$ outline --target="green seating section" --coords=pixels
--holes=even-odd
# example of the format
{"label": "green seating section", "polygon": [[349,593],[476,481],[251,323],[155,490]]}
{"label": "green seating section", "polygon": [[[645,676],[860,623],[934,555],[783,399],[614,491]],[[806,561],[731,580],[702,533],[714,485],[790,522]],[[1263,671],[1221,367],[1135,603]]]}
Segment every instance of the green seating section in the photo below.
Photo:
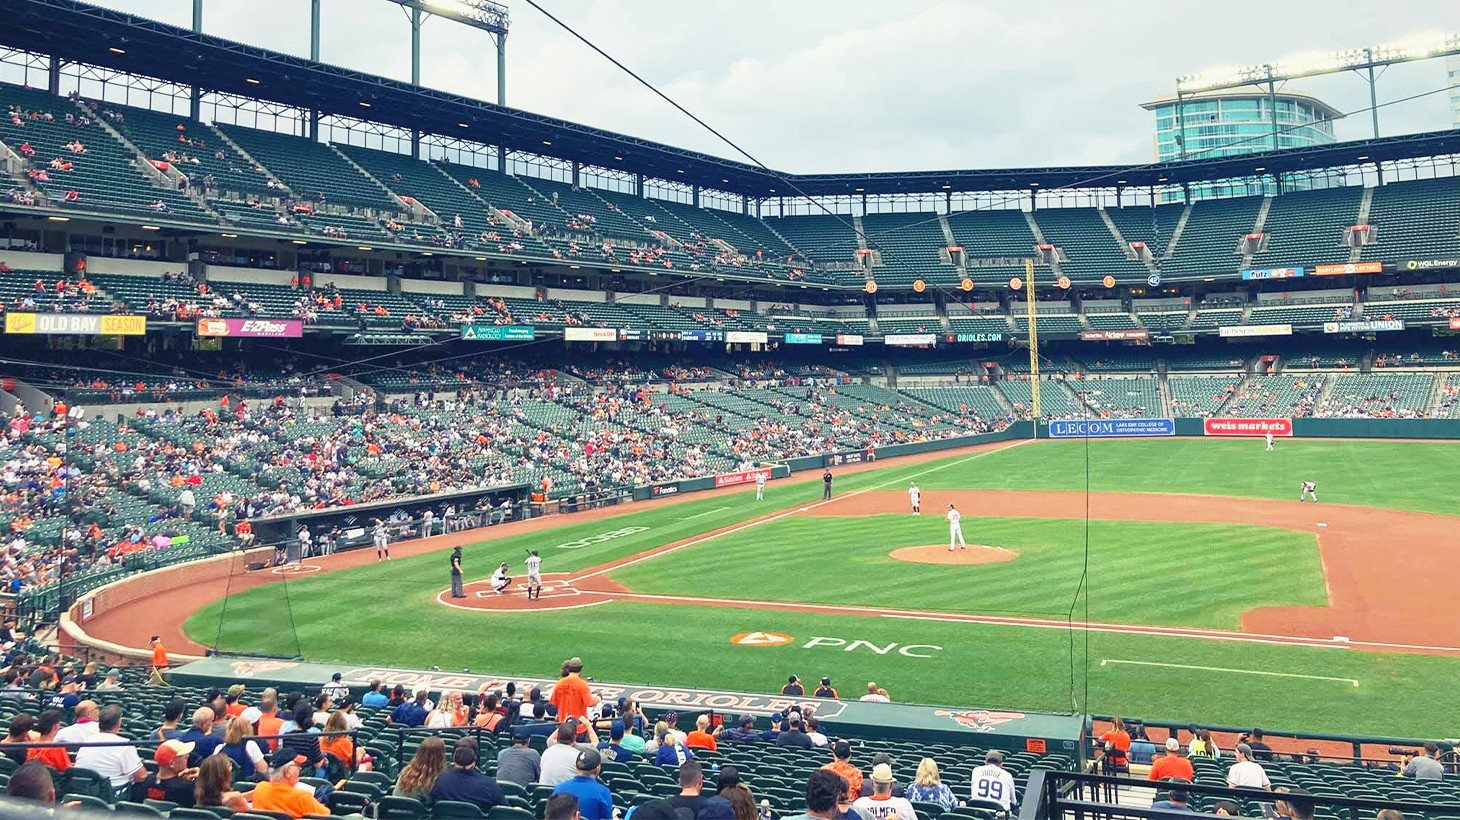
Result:
{"label": "green seating section", "polygon": [[[1137,315],[1141,325],[1154,332],[1169,332],[1186,328],[1188,323],[1189,312],[1185,310],[1179,311],[1163,311],[1141,312]],[[1240,319],[1240,310],[1237,315]]]}
{"label": "green seating section", "polygon": [[[1041,382],[1041,416],[1046,419],[1065,419],[1082,417],[1087,414],[1076,402],[1072,394],[1060,386],[1058,381],[1046,379]],[[1012,379],[997,382],[996,387],[1004,396],[1007,402],[1014,407],[1021,418],[1030,418],[1032,406],[1032,387],[1029,381],[1022,379]]]}
{"label": "green seating section", "polygon": [[1239,243],[1245,235],[1252,232],[1262,203],[1262,197],[1242,197],[1244,198],[1204,200],[1194,204],[1184,229],[1177,242],[1173,259],[1162,259],[1162,271],[1173,273],[1218,275],[1235,275],[1242,265],[1242,258],[1237,252]]}
{"label": "green seating section", "polygon": [[1097,283],[1106,275],[1114,276],[1121,284],[1143,284],[1150,272],[1140,259],[1128,259],[1118,240],[1110,231],[1096,208],[1050,208],[1036,212],[1034,216],[1046,241],[1062,249],[1066,258],[1059,265],[1062,274],[1077,283]]}
{"label": "green seating section", "polygon": [[1368,222],[1376,230],[1378,242],[1363,249],[1362,258],[1366,260],[1396,260],[1408,258],[1452,257],[1460,255],[1460,181],[1453,177],[1391,183],[1375,189]]}
{"label": "green seating section", "polygon": [[[1080,332],[1084,326],[1069,302],[1036,302],[1036,318],[1038,330],[1042,334],[1071,334]],[[1027,335],[1029,323],[1026,302],[1012,302],[1011,307],[1011,314],[1014,322],[1016,334]]]}
{"label": "green seating section", "polygon": [[878,324],[883,335],[892,334],[908,334],[931,333],[942,335],[942,322],[940,318],[934,315],[922,316],[879,317]]}
{"label": "green seating section", "polygon": [[[111,303],[104,295],[96,294],[89,298],[78,296],[57,296],[55,285],[60,276],[52,271],[15,270],[0,276],[0,303],[13,310],[23,307],[23,300],[29,299],[34,302],[34,310],[45,311],[53,309],[58,301],[65,312],[107,313]],[[35,284],[39,279],[44,285],[44,293],[36,291]]]}
{"label": "green seating section", "polygon": [[324,193],[326,203],[352,206],[399,213],[403,209],[380,184],[364,175],[327,145],[309,139],[273,132],[222,124],[214,126],[281,180],[300,200],[317,203],[319,194]]}
{"label": "green seating section", "polygon": [[486,233],[506,230],[503,226],[491,224],[486,205],[447,175],[436,165],[401,154],[335,143],[336,148],[362,167],[398,196],[412,198],[433,212],[441,221],[443,227],[452,227],[457,216],[461,217],[463,234],[472,240]]}
{"label": "green seating section", "polygon": [[1157,368],[1157,355],[1148,349],[1130,348],[1115,348],[1081,357],[1082,371],[1094,373],[1154,373]]}
{"label": "green seating section", "polygon": [[1368,320],[1397,319],[1403,320],[1407,323],[1432,324],[1447,324],[1451,316],[1460,316],[1460,299],[1449,298],[1435,300],[1425,299],[1386,301],[1371,301],[1364,305],[1364,318]]}
{"label": "green seating section", "polygon": [[[0,140],[18,154],[26,143],[35,151],[27,169],[45,170],[51,181],[37,184],[55,207],[119,213],[131,216],[216,224],[195,202],[170,187],[153,184],[153,178],[140,168],[141,159],[96,122],[85,126],[67,125],[64,119],[68,115],[95,117],[69,100],[40,91],[0,83],[0,111],[7,112],[17,105],[27,113],[40,112],[51,114],[53,121],[22,119],[22,125],[14,125],[10,116],[0,117]],[[52,170],[48,166],[56,157],[72,164],[70,171]],[[78,140],[86,147],[85,153],[74,154],[64,146]],[[162,215],[149,206],[158,199],[167,205],[168,213]],[[63,203],[64,194],[75,190],[79,196],[75,203]]]}
{"label": "green seating section", "polygon": [[[1344,243],[1345,231],[1356,223],[1364,188],[1358,186],[1288,193],[1273,199],[1263,231],[1268,235],[1268,249],[1253,256],[1254,267],[1312,267],[1319,264],[1346,263],[1350,257],[1350,248]],[[1460,220],[1455,229],[1460,232]]]}
{"label": "green seating section", "polygon": [[[993,389],[987,386],[956,386],[952,387],[920,388],[909,389],[902,391],[925,403],[955,413],[972,415],[988,420],[994,420],[1006,417],[1007,413]],[[903,372],[907,372],[905,368],[899,368]],[[966,360],[963,364],[972,364]]]}
{"label": "green seating section", "polygon": [[[967,277],[979,284],[995,284],[1002,283],[1015,276],[1023,278],[1025,273],[1022,262],[1015,264],[988,260],[1020,260],[1033,257],[1036,251],[1037,240],[1022,212],[1016,209],[972,211],[949,214],[947,221],[956,242],[963,249],[967,270]],[[1036,276],[1043,281],[1050,277],[1049,267],[1040,265],[1036,269]]]}
{"label": "green seating section", "polygon": [[1249,324],[1257,325],[1276,324],[1289,324],[1308,327],[1338,320],[1343,305],[1335,304],[1277,304],[1265,303],[1253,308],[1250,315]]}
{"label": "green seating section", "polygon": [[1451,373],[1446,375],[1437,415],[1444,418],[1460,418],[1460,373]]}
{"label": "green seating section", "polygon": [[[1380,766],[1369,768],[1331,762],[1299,763],[1280,760],[1261,763],[1274,788],[1301,789],[1319,798],[1344,797],[1454,805],[1460,802],[1460,785],[1451,779],[1421,780],[1398,778],[1393,770]],[[1227,756],[1220,759],[1194,758],[1192,762],[1198,785],[1225,786],[1227,771],[1232,762]],[[1349,813],[1324,812],[1320,807],[1317,817],[1321,820],[1338,820]],[[1242,816],[1259,816],[1263,811],[1254,801],[1243,801],[1249,804]],[[1207,795],[1199,806],[1194,799],[1192,804],[1199,810],[1216,800]],[[1436,818],[1449,815],[1436,813],[1427,816]]]}
{"label": "green seating section", "polygon": [[1188,327],[1194,330],[1208,330],[1221,327],[1243,324],[1242,308],[1216,308],[1212,309],[1199,309]]}
{"label": "green seating section", "polygon": [[819,263],[856,263],[859,246],[851,215],[814,214],[805,216],[771,217],[764,220],[767,225],[783,237],[806,257]]}
{"label": "green seating section", "polygon": [[1291,374],[1287,375],[1259,375],[1249,376],[1238,390],[1231,401],[1223,410],[1222,416],[1259,418],[1274,417],[1306,417],[1312,415],[1313,406],[1322,388],[1324,375]]}
{"label": "green seating section", "polygon": [[1105,209],[1126,242],[1144,242],[1153,257],[1158,260],[1162,259],[1185,207],[1184,205],[1164,205],[1156,207],[1134,206]]}
{"label": "green seating section", "polygon": [[1329,395],[1314,412],[1315,417],[1406,418],[1422,417],[1428,408],[1435,385],[1435,374],[1401,373],[1342,373],[1332,377],[1334,381]]}
{"label": "green seating section", "polygon": [[105,103],[106,108],[122,115],[122,122],[112,124],[150,160],[159,161],[169,152],[181,153],[197,161],[179,163],[177,167],[196,183],[210,174],[218,190],[265,196],[280,196],[282,192],[269,188],[267,175],[242,156],[209,126],[185,116],[141,108]]}
{"label": "green seating section", "polygon": [[1113,418],[1165,417],[1165,409],[1160,398],[1158,381],[1153,376],[1103,379],[1079,380],[1068,383],[1081,398],[1094,416]]}
{"label": "green seating section", "polygon": [[872,214],[864,217],[862,222],[869,246],[880,251],[881,266],[873,268],[873,277],[879,284],[894,287],[909,287],[916,280],[947,282],[957,279],[956,268],[949,262],[944,261],[940,252],[947,244],[937,214],[922,212]]}
{"label": "green seating section", "polygon": [[1246,368],[1249,354],[1245,354],[1240,350],[1218,350],[1214,351],[1194,350],[1182,350],[1178,348],[1165,354],[1169,370],[1174,371],[1239,371]]}
{"label": "green seating section", "polygon": [[1236,386],[1239,380],[1232,376],[1170,376],[1167,382],[1170,392],[1173,415],[1177,417],[1202,418],[1214,416]]}

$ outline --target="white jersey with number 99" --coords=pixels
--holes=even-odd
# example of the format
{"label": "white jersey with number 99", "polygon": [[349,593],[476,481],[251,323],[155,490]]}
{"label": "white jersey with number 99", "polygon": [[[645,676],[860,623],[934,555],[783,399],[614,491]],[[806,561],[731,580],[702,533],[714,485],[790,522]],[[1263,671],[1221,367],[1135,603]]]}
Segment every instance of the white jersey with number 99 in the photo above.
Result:
{"label": "white jersey with number 99", "polygon": [[1015,785],[1012,776],[1003,768],[989,764],[973,769],[971,795],[974,800],[999,803],[1007,812],[1015,801]]}

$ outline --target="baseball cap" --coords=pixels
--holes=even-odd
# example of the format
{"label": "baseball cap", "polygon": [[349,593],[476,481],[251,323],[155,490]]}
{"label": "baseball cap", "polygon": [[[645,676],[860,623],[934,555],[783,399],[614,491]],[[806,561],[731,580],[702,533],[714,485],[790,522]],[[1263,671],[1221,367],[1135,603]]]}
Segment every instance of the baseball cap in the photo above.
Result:
{"label": "baseball cap", "polygon": [[575,656],[567,660],[566,664],[569,671],[580,672],[583,668],[583,662],[581,658]]}
{"label": "baseball cap", "polygon": [[1173,737],[1168,737],[1165,742],[1165,749],[1169,751],[1175,751],[1179,750],[1180,745],[1178,740]]}
{"label": "baseball cap", "polygon": [[734,808],[728,799],[716,795],[704,801],[696,816],[696,820],[735,820]]}
{"label": "baseball cap", "polygon": [[600,767],[602,762],[600,753],[596,750],[592,749],[585,749],[578,754],[576,761],[576,768],[580,771],[591,771]]}
{"label": "baseball cap", "polygon": [[739,725],[743,727],[746,726],[753,726],[755,722],[754,716],[749,714],[744,714],[739,717]]}
{"label": "baseball cap", "polygon": [[791,713],[788,720],[791,725],[799,727],[802,721],[800,713]]}
{"label": "baseball cap", "polygon": [[239,683],[237,683],[230,686],[227,691],[227,695],[231,697],[236,697],[242,695],[246,690],[246,685]]}
{"label": "baseball cap", "polygon": [[120,674],[120,670],[113,668],[107,673],[106,678],[119,678]]}
{"label": "baseball cap", "polygon": [[185,758],[193,752],[196,743],[190,742],[184,742],[174,739],[166,741],[157,747],[154,754],[154,759],[159,766],[165,766],[170,765],[180,758]]}
{"label": "baseball cap", "polygon": [[830,677],[823,676],[820,683],[824,686],[828,686],[832,683]]}
{"label": "baseball cap", "polygon": [[332,674],[331,681],[338,681],[342,680],[342,673],[336,672]]}
{"label": "baseball cap", "polygon": [[262,716],[261,710],[256,707],[248,707],[241,712],[240,717],[248,723],[255,725]]}
{"label": "baseball cap", "polygon": [[873,767],[872,774],[872,781],[879,783],[891,783],[894,779],[890,765],[883,763]]}
{"label": "baseball cap", "polygon": [[986,754],[985,763],[1002,763],[1004,760],[1004,755],[1002,751],[995,749],[990,751]]}
{"label": "baseball cap", "polygon": [[292,763],[302,765],[308,762],[307,756],[298,754],[295,750],[288,748],[280,748],[270,757],[270,766],[277,769]]}
{"label": "baseball cap", "polygon": [[833,748],[834,755],[838,758],[849,758],[851,754],[851,746],[849,742],[842,740],[836,742]]}

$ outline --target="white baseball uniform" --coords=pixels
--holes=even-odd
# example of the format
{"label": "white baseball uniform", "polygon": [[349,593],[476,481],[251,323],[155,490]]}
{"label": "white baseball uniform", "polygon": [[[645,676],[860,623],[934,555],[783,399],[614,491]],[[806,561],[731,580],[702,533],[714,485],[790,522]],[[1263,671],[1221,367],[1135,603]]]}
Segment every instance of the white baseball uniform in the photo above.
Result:
{"label": "white baseball uniform", "polygon": [[920,504],[921,490],[915,485],[910,485],[908,492],[913,514],[920,515]]}
{"label": "white baseball uniform", "polygon": [[540,566],[542,560],[540,556],[533,555],[529,555],[525,561],[527,569],[528,584],[541,584]]}
{"label": "white baseball uniform", "polygon": [[1300,496],[1300,501],[1308,500],[1311,496],[1312,501],[1317,502],[1316,493],[1316,483],[1309,481],[1303,481]]}
{"label": "white baseball uniform", "polygon": [[756,486],[756,500],[758,501],[763,500],[763,494],[766,481],[766,476],[764,472],[757,472],[755,480]]}
{"label": "white baseball uniform", "polygon": [[1273,445],[1274,439],[1273,435],[1270,431],[1265,434],[1266,448],[1267,451],[1273,451],[1274,447]]}
{"label": "white baseball uniform", "polygon": [[973,769],[971,780],[971,796],[974,801],[999,803],[1005,811],[1009,811],[1016,798],[1015,785],[1012,776],[1000,766],[987,764]]}
{"label": "white baseball uniform", "polygon": [[950,509],[946,516],[950,529],[950,542],[949,551],[954,551],[955,547],[955,542],[961,548],[967,549],[961,529],[961,514],[955,509]]}

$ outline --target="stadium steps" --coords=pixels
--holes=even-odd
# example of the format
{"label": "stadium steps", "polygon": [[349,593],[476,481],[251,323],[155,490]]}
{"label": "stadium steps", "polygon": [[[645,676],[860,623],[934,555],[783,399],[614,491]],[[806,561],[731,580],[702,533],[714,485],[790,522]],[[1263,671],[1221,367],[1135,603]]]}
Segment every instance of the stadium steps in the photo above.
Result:
{"label": "stadium steps", "polygon": [[[222,222],[221,216],[213,210],[200,194],[190,187],[179,189],[177,185],[177,178],[171,177],[154,166],[141,148],[125,135],[118,131],[106,117],[96,117],[94,122],[114,139],[136,156],[133,163],[159,190],[172,191],[192,201],[205,213]],[[80,100],[74,104],[82,112],[89,115],[90,111]],[[179,177],[183,176],[181,172],[173,169]]]}
{"label": "stadium steps", "polygon": [[1164,417],[1173,418],[1175,414],[1168,377],[1161,371],[1164,365],[1158,360],[1157,393],[1161,403],[1161,412]]}
{"label": "stadium steps", "polygon": [[1225,398],[1212,412],[1212,417],[1220,417],[1227,415],[1227,408],[1233,403],[1237,396],[1243,393],[1249,386],[1250,378],[1245,372],[1238,380],[1232,393]]}
{"label": "stadium steps", "polygon": [[1319,375],[1322,380],[1322,385],[1318,394],[1313,404],[1313,408],[1318,408],[1325,407],[1332,397],[1337,380],[1329,374],[1324,373]]}
{"label": "stadium steps", "polygon": [[1189,202],[1183,210],[1169,239],[1164,253],[1160,259],[1169,260],[1174,258],[1176,250],[1188,224],[1193,208]]}
{"label": "stadium steps", "polygon": [[254,166],[261,169],[266,177],[277,185],[279,192],[291,198],[298,198],[294,191],[290,188],[264,164],[251,155],[240,145],[221,129],[211,126],[206,126],[209,131]]}
{"label": "stadium steps", "polygon": [[[1270,196],[1264,196],[1261,203],[1253,226],[1250,233],[1259,234],[1263,232],[1270,214],[1274,197]],[[1248,268],[1252,267],[1254,255],[1245,252],[1242,256],[1242,268]]]}
{"label": "stadium steps", "polygon": [[[1355,224],[1367,224],[1371,213],[1374,196],[1375,188],[1371,187],[1365,187],[1360,202]],[[1362,246],[1356,245],[1350,251],[1349,263],[1361,262]]]}
{"label": "stadium steps", "polygon": [[[1130,243],[1121,231],[1105,207],[1096,209],[1107,228],[1116,239],[1128,258],[1131,258]],[[1149,272],[1156,272],[1155,258],[1153,254],[1147,259],[1142,261]]]}
{"label": "stadium steps", "polygon": [[[1425,418],[1443,418],[1442,409],[1442,403],[1446,394],[1447,378],[1436,378],[1428,401],[1425,406]],[[1365,359],[1372,368],[1372,354]],[[1368,368],[1363,372],[1369,372]]]}
{"label": "stadium steps", "polygon": [[[1036,253],[1039,245],[1051,244],[1040,227],[1033,211],[1024,211],[1020,210],[1029,227],[1036,241]],[[1053,273],[1056,278],[1063,275],[1057,258],[1051,262],[1050,266]]]}
{"label": "stadium steps", "polygon": [[380,189],[381,193],[394,203],[400,210],[411,215],[415,220],[423,220],[433,226],[438,226],[442,223],[441,215],[437,214],[426,206],[417,200],[413,205],[408,203],[381,180],[332,143],[326,143],[327,148],[347,164],[352,167],[363,177],[372,182]]}
{"label": "stadium steps", "polygon": [[868,247],[863,219],[862,216],[852,215],[852,224],[856,234],[857,243],[860,250],[866,250]]}

